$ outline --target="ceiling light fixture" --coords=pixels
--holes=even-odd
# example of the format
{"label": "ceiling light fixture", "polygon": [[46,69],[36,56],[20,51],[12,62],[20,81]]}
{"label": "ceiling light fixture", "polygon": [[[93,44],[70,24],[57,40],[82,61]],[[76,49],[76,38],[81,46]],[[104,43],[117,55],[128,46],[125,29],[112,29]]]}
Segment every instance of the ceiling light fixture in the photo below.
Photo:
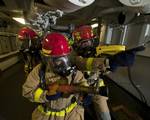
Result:
{"label": "ceiling light fixture", "polygon": [[137,13],[137,16],[140,16],[141,14],[142,13]]}
{"label": "ceiling light fixture", "polygon": [[98,27],[98,23],[95,23],[90,26],[93,28],[94,28]]}
{"label": "ceiling light fixture", "polygon": [[90,21],[96,21],[98,19],[94,18]]}
{"label": "ceiling light fixture", "polygon": [[13,17],[14,20],[22,24],[26,24],[26,23],[24,18]]}

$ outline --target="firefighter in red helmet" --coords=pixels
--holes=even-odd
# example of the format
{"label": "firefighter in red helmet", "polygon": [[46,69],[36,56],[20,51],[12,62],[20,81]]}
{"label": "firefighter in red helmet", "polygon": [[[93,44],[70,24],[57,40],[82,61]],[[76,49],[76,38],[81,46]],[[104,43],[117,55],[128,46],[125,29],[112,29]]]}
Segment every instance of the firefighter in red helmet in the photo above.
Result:
{"label": "firefighter in red helmet", "polygon": [[[109,71],[114,71],[119,66],[129,66],[133,64],[135,56],[135,54],[134,52],[126,53],[119,53],[115,55],[112,57],[102,57],[100,58],[96,57],[96,48],[99,44],[99,40],[95,36],[93,33],[92,27],[88,25],[84,25],[79,27],[74,30],[73,35],[74,39],[74,43],[73,47],[76,53],[78,60],[74,61],[79,65],[76,66],[80,66],[81,62],[84,66],[84,69],[82,70],[86,71],[85,74],[85,78],[89,81],[89,85],[98,85],[99,87],[104,86],[104,83],[102,79],[100,78],[101,74],[107,72],[107,69],[111,70]],[[96,115],[97,113],[97,118],[101,120],[111,120],[110,114],[109,113],[109,109],[107,105],[107,100],[108,98],[103,96],[97,95],[92,98],[93,103],[95,107]],[[80,62],[77,61],[81,60],[80,61]],[[98,83],[97,81],[98,79]]]}
{"label": "firefighter in red helmet", "polygon": [[74,48],[80,56],[81,53],[81,56],[88,57],[94,56],[96,51],[95,50],[96,46],[97,47],[99,43],[98,37],[97,39],[96,37],[93,33],[92,27],[87,25],[83,26],[80,27],[75,29],[73,33],[74,41],[75,39],[74,45],[75,47]]}
{"label": "firefighter in red helmet", "polygon": [[[91,27],[91,26],[86,25],[78,28],[73,32],[73,36],[75,41],[73,47],[77,54],[77,56],[79,56],[83,57],[82,63],[84,59],[85,62],[87,63],[85,64],[87,69],[84,70],[84,74],[87,80],[89,85],[91,86],[95,86],[100,87],[105,86],[104,82],[103,81],[100,77],[101,72],[104,72],[106,68],[105,63],[104,64],[105,59],[103,58],[95,58],[96,49],[95,49],[98,45],[99,44],[98,39],[94,36],[93,31]],[[90,99],[86,99],[88,100],[84,102],[89,104],[86,104],[85,106],[86,108],[91,110],[91,108],[94,108],[94,110],[96,113],[97,119],[100,120],[111,120],[111,115],[110,117],[109,109],[107,103],[108,97],[97,95],[96,95],[92,97],[89,96]],[[90,117],[87,112],[86,116]],[[94,104],[94,107],[90,107],[93,106]],[[87,61],[87,62],[85,61],[86,59]],[[93,67],[92,65],[93,63]],[[89,111],[88,109],[87,111]]]}
{"label": "firefighter in red helmet", "polygon": [[[95,35],[93,35],[93,31],[91,26],[87,25],[83,25],[85,26],[81,26],[75,29],[73,33],[74,41],[75,41],[73,47],[77,54],[83,57],[88,58],[87,61],[87,63],[91,63],[86,65],[86,68],[90,68],[90,69],[94,70],[101,66],[101,63],[104,62],[108,63],[110,69],[108,70],[113,71],[114,71],[120,66],[131,66],[134,62],[135,55],[135,51],[123,52],[118,53],[113,56],[109,57],[107,57],[107,62],[106,59],[96,58],[96,48],[99,44],[99,42],[98,38],[95,37]],[[102,61],[103,62],[98,62],[98,61]],[[115,62],[117,61],[118,63]]]}
{"label": "firefighter in red helmet", "polygon": [[31,28],[27,27],[24,27],[20,29],[18,34],[18,38],[23,41],[23,40],[31,38],[30,39],[32,40],[38,37],[35,31],[34,32]]}
{"label": "firefighter in red helmet", "polygon": [[51,56],[52,66],[54,68],[53,70],[61,75],[66,75],[71,73],[67,72],[70,71],[71,67],[69,62],[68,60],[68,56],[71,51],[71,49],[69,45],[68,46],[68,41],[66,37],[65,37],[59,33],[51,33],[46,36],[42,42],[42,54],[47,55],[45,56],[49,55],[48,56],[50,55]]}
{"label": "firefighter in red helmet", "polygon": [[58,90],[61,84],[74,85],[72,84],[79,85],[88,86],[87,82],[82,73],[78,70],[73,67],[70,61],[69,56],[69,55],[71,51],[69,44],[68,46],[67,38],[63,35],[59,33],[54,32],[46,35],[42,42],[42,51],[41,53],[43,57],[43,62],[35,67],[30,73],[26,81],[23,86],[23,96],[24,96],[30,100],[30,101],[40,103],[40,104],[35,110],[32,115],[32,120],[83,120],[84,118],[84,111],[83,107],[78,104],[79,94],[68,94],[71,89],[63,89],[62,87],[61,91],[59,91]]}
{"label": "firefighter in red helmet", "polygon": [[25,65],[24,69],[27,74],[32,70],[33,66],[35,66],[40,59],[39,50],[38,51],[39,47],[40,43],[39,44],[38,37],[37,33],[30,28],[28,27],[24,27],[20,29],[18,33],[18,38],[19,42],[18,40],[19,46],[20,48],[19,49],[22,54],[24,61]]}

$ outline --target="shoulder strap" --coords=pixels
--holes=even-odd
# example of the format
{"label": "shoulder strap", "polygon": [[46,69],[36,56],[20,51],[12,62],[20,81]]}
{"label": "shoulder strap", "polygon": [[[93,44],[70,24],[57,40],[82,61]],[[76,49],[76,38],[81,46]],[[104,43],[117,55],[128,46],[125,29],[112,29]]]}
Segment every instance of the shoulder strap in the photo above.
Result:
{"label": "shoulder strap", "polygon": [[46,66],[43,64],[42,64],[40,69],[39,70],[40,83],[40,87],[43,89],[46,89],[46,83],[45,76]]}

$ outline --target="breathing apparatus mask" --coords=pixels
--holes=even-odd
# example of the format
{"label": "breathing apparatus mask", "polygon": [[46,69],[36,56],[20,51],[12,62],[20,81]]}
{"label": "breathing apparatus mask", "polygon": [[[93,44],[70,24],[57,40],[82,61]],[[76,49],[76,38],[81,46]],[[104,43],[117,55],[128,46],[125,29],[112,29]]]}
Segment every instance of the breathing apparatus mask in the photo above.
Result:
{"label": "breathing apparatus mask", "polygon": [[67,76],[72,72],[73,68],[70,61],[69,62],[68,56],[61,56],[59,57],[53,57],[51,58],[51,62],[53,69],[53,71],[62,76]]}
{"label": "breathing apparatus mask", "polygon": [[76,42],[74,48],[78,54],[79,55],[83,57],[90,57],[94,56],[96,51],[94,50],[96,50],[96,46],[98,46],[99,42],[98,40],[93,38],[93,39],[86,40],[82,40],[77,43]]}

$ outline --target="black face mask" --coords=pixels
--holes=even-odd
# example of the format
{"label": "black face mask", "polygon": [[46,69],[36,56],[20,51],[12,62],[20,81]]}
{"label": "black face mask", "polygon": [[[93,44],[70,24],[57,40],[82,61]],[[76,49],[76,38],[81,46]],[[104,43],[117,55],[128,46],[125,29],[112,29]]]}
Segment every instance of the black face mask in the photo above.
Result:
{"label": "black face mask", "polygon": [[90,39],[92,40],[84,40],[78,43],[76,43],[76,45],[74,47],[75,50],[79,56],[86,57],[94,57],[96,53],[96,48],[97,44],[93,41],[95,41],[95,39]]}
{"label": "black face mask", "polygon": [[96,51],[96,49],[92,47],[85,47],[83,48],[78,48],[77,52],[79,56],[81,56],[85,58],[91,57],[95,57]]}
{"label": "black face mask", "polygon": [[71,64],[67,56],[64,56],[60,57],[56,57],[52,58],[52,63],[54,72],[55,72],[60,75],[63,76],[68,76],[71,72]]}

